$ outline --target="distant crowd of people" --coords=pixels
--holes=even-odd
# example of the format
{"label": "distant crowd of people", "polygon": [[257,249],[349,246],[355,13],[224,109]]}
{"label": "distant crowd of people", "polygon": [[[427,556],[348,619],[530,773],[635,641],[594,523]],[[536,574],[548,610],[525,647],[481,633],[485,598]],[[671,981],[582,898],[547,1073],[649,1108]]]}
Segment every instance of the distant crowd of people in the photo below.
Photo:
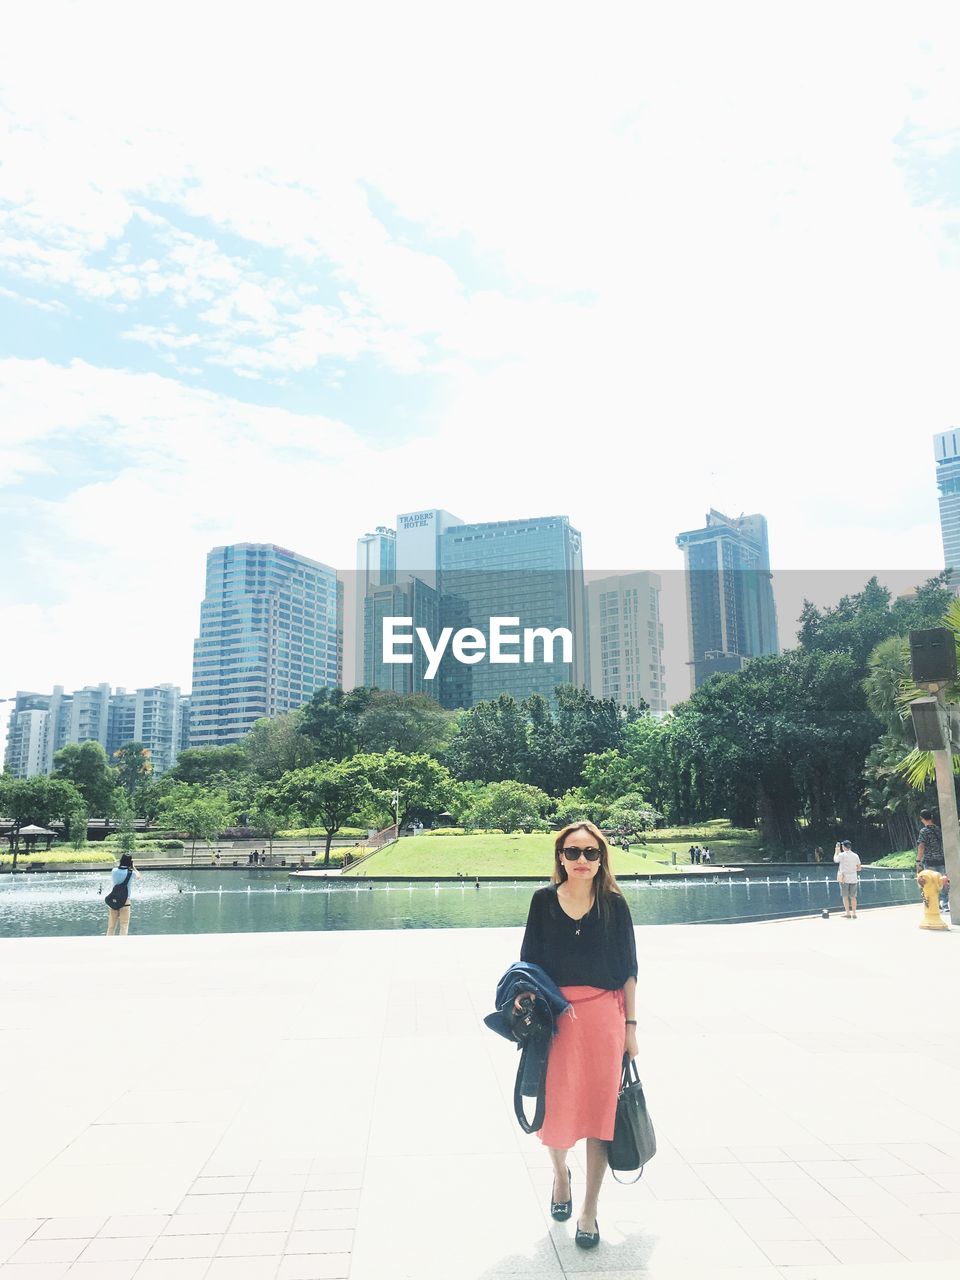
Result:
{"label": "distant crowd of people", "polygon": [[690,863],[695,865],[704,864],[708,864],[712,862],[712,855],[708,846],[693,845],[689,849],[689,853]]}

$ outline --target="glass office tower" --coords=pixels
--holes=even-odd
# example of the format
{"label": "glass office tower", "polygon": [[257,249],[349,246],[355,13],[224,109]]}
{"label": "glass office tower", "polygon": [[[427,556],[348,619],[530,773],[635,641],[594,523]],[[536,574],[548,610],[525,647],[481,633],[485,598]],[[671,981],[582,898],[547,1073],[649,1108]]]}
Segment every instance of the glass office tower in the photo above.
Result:
{"label": "glass office tower", "polygon": [[206,592],[201,607],[200,632],[194,646],[193,683],[190,706],[190,746],[227,745],[239,741],[259,718],[272,717],[303,705],[317,689],[339,685],[341,655],[337,576],[332,568],[273,544],[237,544],[213,549],[207,556]]}
{"label": "glass office tower", "polygon": [[404,582],[369,588],[365,600],[364,643],[365,662],[362,681],[366,687],[392,691],[399,694],[420,693],[436,698],[439,692],[437,680],[424,678],[429,659],[423,647],[414,643],[401,651],[412,656],[412,663],[387,663],[383,661],[383,619],[389,617],[407,617],[413,619],[407,631],[422,627],[435,639],[439,628],[439,598],[436,591],[417,578],[410,578]]}
{"label": "glass office tower", "polygon": [[675,541],[684,551],[690,656],[695,690],[713,674],[740,670],[746,658],[779,652],[778,629],[770,568],[766,518],[757,514],[732,519],[711,508],[703,528],[681,533]]}
{"label": "glass office tower", "polygon": [[960,586],[960,438],[960,428],[934,436],[936,464],[936,474],[941,531],[944,551],[944,566],[953,573],[951,584],[955,590]]}
{"label": "glass office tower", "polygon": [[439,700],[447,708],[470,707],[508,692],[519,701],[537,692],[551,702],[558,684],[587,684],[587,622],[580,534],[564,515],[528,519],[459,525],[447,528],[439,538],[440,626],[476,628],[489,638],[489,619],[494,616],[519,618],[519,628],[569,629],[573,642],[569,660],[564,661],[559,644],[552,651],[553,661],[544,661],[544,647],[537,646],[537,661],[512,664],[492,664],[486,656],[473,666],[456,661],[448,652],[441,665]]}

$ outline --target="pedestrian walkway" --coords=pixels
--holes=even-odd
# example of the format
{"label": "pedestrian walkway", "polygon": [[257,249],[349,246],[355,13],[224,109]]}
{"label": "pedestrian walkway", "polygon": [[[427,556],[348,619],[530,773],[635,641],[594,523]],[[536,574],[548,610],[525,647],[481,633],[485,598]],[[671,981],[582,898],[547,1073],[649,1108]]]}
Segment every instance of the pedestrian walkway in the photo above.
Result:
{"label": "pedestrian walkway", "polygon": [[[638,930],[640,1064],[661,1148],[638,1187],[606,1185],[600,1204],[601,1247],[591,1255],[574,1248],[572,1226],[549,1219],[550,1173],[540,1143],[520,1132],[510,1108],[516,1053],[482,1026],[499,973],[517,956],[519,929],[0,940],[0,1104],[0,1280],[321,1280],[486,1280],[583,1275],[694,1280],[936,1280],[958,1274],[960,1259],[960,1028],[953,1014],[960,963],[960,933],[923,933],[919,905],[838,918],[722,926],[668,926]],[[575,1196],[584,1182],[582,1145],[571,1154]]]}

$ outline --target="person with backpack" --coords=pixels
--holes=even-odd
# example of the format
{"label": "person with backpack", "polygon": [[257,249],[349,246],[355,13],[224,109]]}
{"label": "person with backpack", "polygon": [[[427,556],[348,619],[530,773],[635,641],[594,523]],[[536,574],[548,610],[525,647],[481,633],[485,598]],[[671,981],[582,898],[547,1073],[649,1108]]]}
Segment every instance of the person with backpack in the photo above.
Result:
{"label": "person with backpack", "polygon": [[131,893],[132,879],[141,879],[141,872],[134,867],[132,853],[123,853],[120,857],[118,866],[111,871],[113,886],[105,898],[108,908],[108,917],[106,936],[112,936],[116,930],[122,936],[128,935],[131,909]]}

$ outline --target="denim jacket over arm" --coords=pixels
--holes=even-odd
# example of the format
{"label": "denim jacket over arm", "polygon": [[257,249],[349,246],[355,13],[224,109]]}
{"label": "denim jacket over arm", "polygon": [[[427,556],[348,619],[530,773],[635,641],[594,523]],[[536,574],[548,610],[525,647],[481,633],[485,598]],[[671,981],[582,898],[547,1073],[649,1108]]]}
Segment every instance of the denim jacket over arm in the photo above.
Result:
{"label": "denim jacket over arm", "polygon": [[551,1036],[555,1031],[557,1018],[571,1007],[559,988],[540,966],[527,962],[520,961],[511,965],[502,976],[497,986],[495,998],[496,1010],[484,1018],[485,1025],[498,1034],[515,1043],[511,1028],[511,1013],[515,998],[522,992],[531,991],[540,999],[544,1000],[551,1015]]}

